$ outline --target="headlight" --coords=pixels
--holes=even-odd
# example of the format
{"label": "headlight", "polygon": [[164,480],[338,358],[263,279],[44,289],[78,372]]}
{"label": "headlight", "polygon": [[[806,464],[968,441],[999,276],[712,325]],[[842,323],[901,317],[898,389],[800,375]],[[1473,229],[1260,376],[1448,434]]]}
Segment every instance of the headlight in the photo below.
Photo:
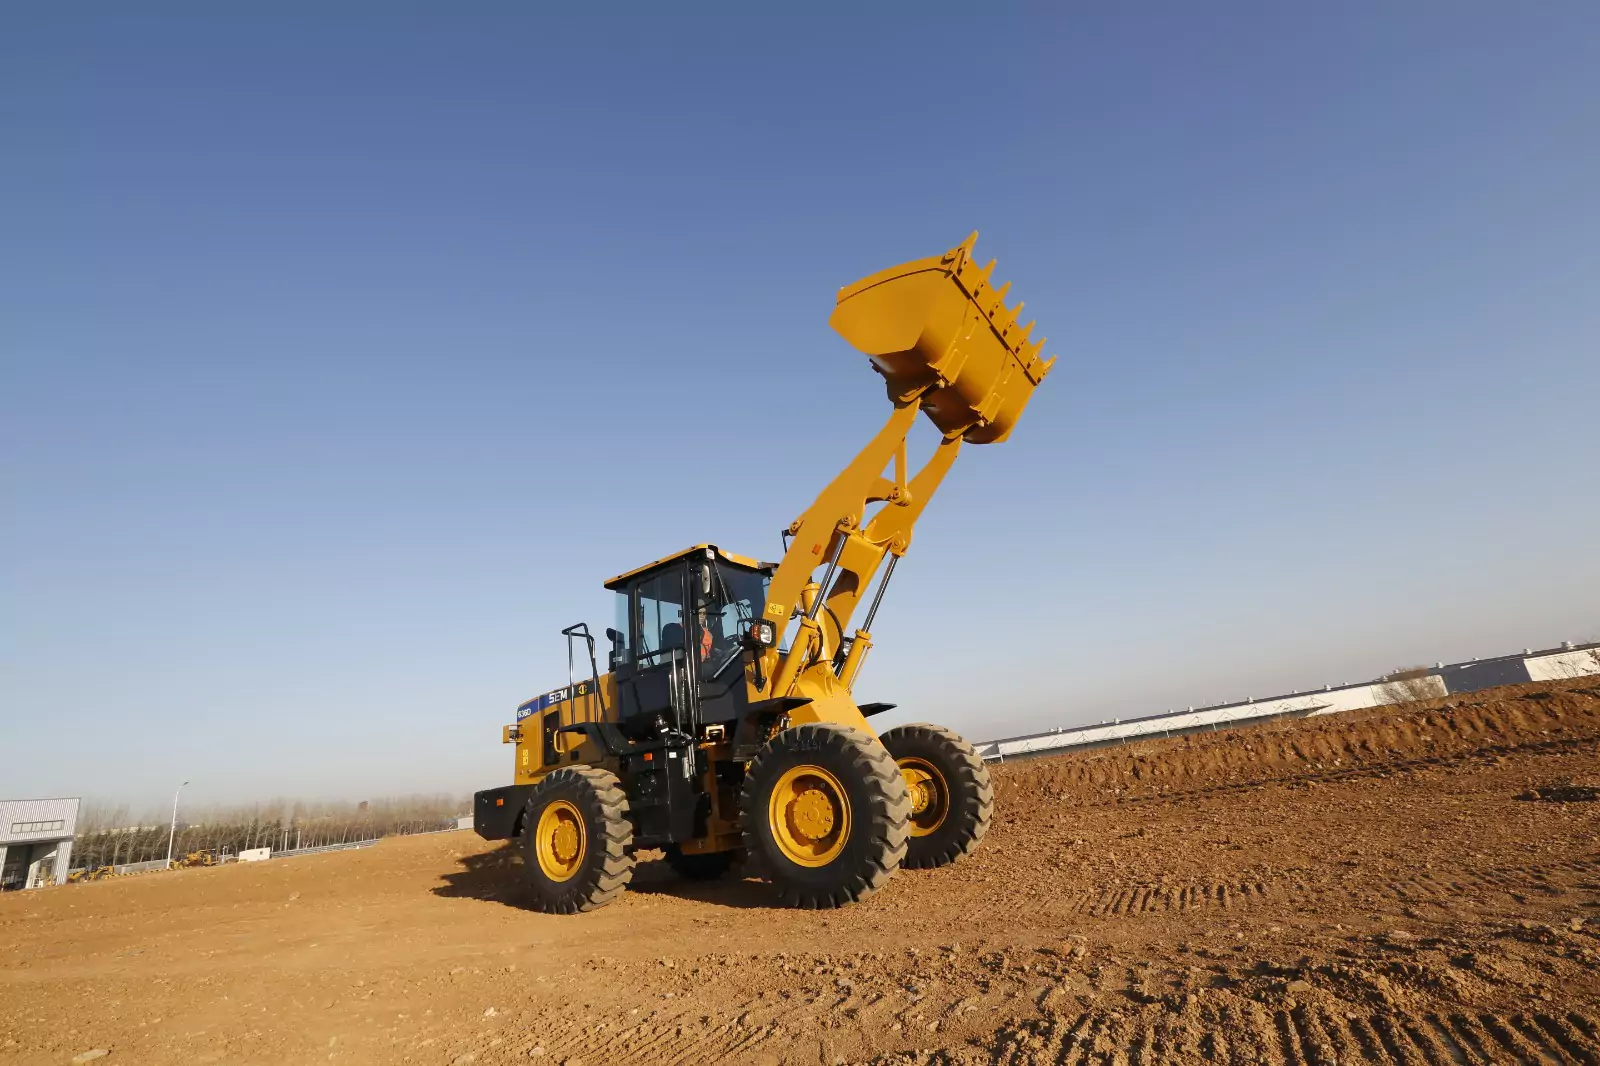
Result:
{"label": "headlight", "polygon": [[756,620],[751,622],[747,635],[747,641],[754,648],[763,649],[772,647],[776,642],[776,629],[773,622],[766,620]]}

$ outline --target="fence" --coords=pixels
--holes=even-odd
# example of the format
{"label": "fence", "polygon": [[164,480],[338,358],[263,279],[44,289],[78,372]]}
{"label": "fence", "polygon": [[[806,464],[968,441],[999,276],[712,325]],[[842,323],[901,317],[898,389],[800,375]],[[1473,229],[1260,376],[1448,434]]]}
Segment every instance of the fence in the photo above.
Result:
{"label": "fence", "polygon": [[[269,853],[258,857],[276,859],[367,848],[386,838],[375,837],[369,839],[278,851],[267,849],[252,849]],[[165,858],[141,862],[117,865],[111,868],[112,876],[121,876],[165,869],[170,865]],[[416,833],[395,835],[412,836],[461,831],[455,827],[435,830],[426,830]],[[245,857],[241,856],[224,856],[219,860],[222,864],[235,862]],[[79,874],[88,872],[88,868],[75,868],[72,873]]]}
{"label": "fence", "polygon": [[1302,718],[1340,708],[1328,702],[1319,702],[1309,696],[1234,705],[1110,722],[986,742],[975,746],[979,755],[989,762],[1069,749],[1088,749],[1155,737],[1175,736],[1204,731],[1217,731],[1244,722],[1260,722],[1290,718]]}
{"label": "fence", "polygon": [[371,838],[364,840],[331,844],[314,847],[293,849],[272,852],[269,857],[273,859],[293,857],[364,848],[374,846],[381,838]]}
{"label": "fence", "polygon": [[[344,842],[320,846],[273,851],[266,857],[276,859],[364,848],[372,846],[386,838],[376,837],[358,841]],[[458,832],[456,827],[433,830],[427,830],[404,834],[395,834],[396,837],[407,837],[452,832]]]}

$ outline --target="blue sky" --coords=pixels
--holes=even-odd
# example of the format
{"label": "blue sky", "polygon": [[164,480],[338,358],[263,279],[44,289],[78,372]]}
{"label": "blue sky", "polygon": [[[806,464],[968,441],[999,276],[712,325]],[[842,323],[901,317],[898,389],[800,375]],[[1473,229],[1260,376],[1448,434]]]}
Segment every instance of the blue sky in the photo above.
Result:
{"label": "blue sky", "polygon": [[0,794],[91,794],[154,804],[185,776],[196,802],[475,790],[508,778],[498,731],[520,699],[565,680],[564,624],[610,618],[604,578],[702,539],[773,559],[782,528],[876,427],[886,407],[877,377],[825,324],[837,287],[893,263],[943,251],[974,229],[1061,359],[1009,443],[967,450],[924,520],[882,612],[860,695],[983,737],[1371,676],[1394,666],[1600,637],[1596,398],[1600,388],[1600,10],[1554,5],[1292,11],[1260,5],[1151,5],[1135,15],[557,20],[507,5],[456,17],[281,9],[257,16],[12,14],[0,46],[0,425],[5,499],[0,563]]}

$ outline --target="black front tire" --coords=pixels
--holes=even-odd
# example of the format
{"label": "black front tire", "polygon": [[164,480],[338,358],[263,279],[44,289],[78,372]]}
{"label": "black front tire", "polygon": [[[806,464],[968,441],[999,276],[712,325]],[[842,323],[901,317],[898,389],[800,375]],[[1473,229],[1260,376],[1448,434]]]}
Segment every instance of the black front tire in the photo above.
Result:
{"label": "black front tire", "polygon": [[[837,907],[864,898],[881,888],[902,864],[909,830],[910,803],[902,777],[890,755],[872,735],[859,729],[821,722],[789,728],[768,741],[748,767],[741,797],[743,845],[753,872],[770,880],[784,904],[809,909]],[[782,782],[795,780],[790,774],[804,774],[809,767],[823,771],[839,785],[840,819],[849,819],[836,852],[819,865],[804,865],[780,840],[773,813],[774,792]]]}
{"label": "black front tire", "polygon": [[923,783],[925,802],[918,803],[914,793],[910,840],[904,866],[915,869],[941,867],[971,854],[987,831],[994,811],[994,791],[986,765],[967,741],[951,730],[924,722],[892,728],[881,735],[882,743],[902,769],[911,769],[914,776],[928,775],[934,779]]}
{"label": "black front tire", "polygon": [[[634,872],[633,831],[628,815],[629,803],[617,777],[608,771],[585,766],[568,766],[550,772],[531,791],[522,823],[521,845],[524,875],[533,909],[550,913],[568,914],[593,910],[611,901],[625,889]],[[578,832],[581,856],[573,858],[571,872],[561,877],[552,876],[546,866],[560,864],[547,853],[545,863],[541,863],[539,835],[541,819],[553,806],[577,815],[569,821],[568,842],[574,829]]]}

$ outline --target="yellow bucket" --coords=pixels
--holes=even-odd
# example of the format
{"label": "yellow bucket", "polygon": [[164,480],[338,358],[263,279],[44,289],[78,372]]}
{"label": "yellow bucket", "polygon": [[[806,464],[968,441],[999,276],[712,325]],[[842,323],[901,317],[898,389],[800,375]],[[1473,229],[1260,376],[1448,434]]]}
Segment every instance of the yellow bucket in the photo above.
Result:
{"label": "yellow bucket", "polygon": [[1039,383],[1056,361],[1038,359],[1044,342],[1028,343],[1032,322],[1019,326],[1016,318],[1023,305],[1007,308],[1003,302],[1010,283],[996,289],[988,283],[994,262],[980,268],[970,259],[977,233],[943,256],[909,262],[869,276],[841,290],[829,324],[868,357],[886,379],[891,397],[904,400],[922,391],[922,407],[941,432],[977,444],[1005,441]]}

